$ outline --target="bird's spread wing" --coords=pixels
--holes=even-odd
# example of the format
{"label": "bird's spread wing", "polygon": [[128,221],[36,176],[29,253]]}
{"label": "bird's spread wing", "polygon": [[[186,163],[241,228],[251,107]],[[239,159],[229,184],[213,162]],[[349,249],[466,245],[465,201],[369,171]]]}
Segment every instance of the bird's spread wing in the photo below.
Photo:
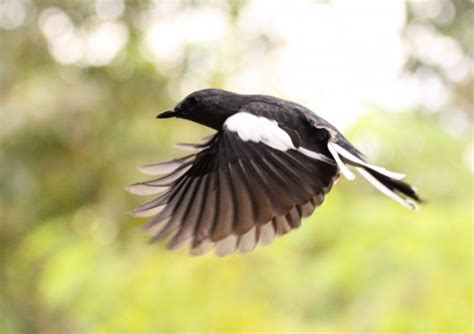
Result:
{"label": "bird's spread wing", "polygon": [[322,119],[305,112],[299,115],[288,113],[284,110],[275,110],[275,104],[251,103],[225,121],[223,128],[200,144],[180,144],[180,148],[198,151],[171,161],[147,165],[139,168],[144,174],[162,175],[156,179],[131,185],[127,190],[138,195],[158,195],[153,199],[132,211],[136,216],[153,217],[146,227],[154,242],[170,235],[169,248],[174,249],[190,243],[192,255],[201,255],[214,247],[217,255],[223,256],[237,250],[241,252],[251,251],[258,244],[268,244],[278,235],[282,235],[299,226],[302,218],[310,215],[322,202],[340,173],[353,180],[354,175],[348,166],[354,168],[380,191],[409,208],[417,208],[415,202],[421,201],[413,187],[401,181],[404,175],[367,163],[361,153],[331,125]]}
{"label": "bird's spread wing", "polygon": [[140,206],[133,211],[135,215],[153,217],[146,227],[155,241],[170,235],[169,248],[174,249],[186,244],[191,244],[191,253],[195,255],[203,254],[215,246],[216,255],[225,255],[237,250],[241,252],[251,251],[257,244],[268,244],[278,235],[282,235],[299,226],[302,218],[308,216],[319,206],[339,175],[337,166],[327,150],[319,152],[314,147],[310,149],[299,146],[292,137],[275,123],[269,124],[269,120],[240,113],[227,121],[223,129],[202,144],[184,146],[199,150],[195,153],[172,161],[142,166],[141,171],[148,174],[164,175],[157,179],[132,185],[128,188],[130,192],[141,195],[158,194],[156,198]]}

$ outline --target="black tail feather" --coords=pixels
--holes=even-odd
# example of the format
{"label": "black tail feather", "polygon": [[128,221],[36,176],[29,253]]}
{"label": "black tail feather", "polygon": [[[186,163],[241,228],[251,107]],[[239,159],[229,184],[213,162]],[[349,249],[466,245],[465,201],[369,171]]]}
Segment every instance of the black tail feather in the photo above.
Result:
{"label": "black tail feather", "polygon": [[419,203],[424,203],[425,201],[416,193],[416,189],[410,185],[402,181],[391,178],[369,168],[363,168],[368,172],[374,177],[388,188],[393,191],[399,194],[404,195],[414,200]]}

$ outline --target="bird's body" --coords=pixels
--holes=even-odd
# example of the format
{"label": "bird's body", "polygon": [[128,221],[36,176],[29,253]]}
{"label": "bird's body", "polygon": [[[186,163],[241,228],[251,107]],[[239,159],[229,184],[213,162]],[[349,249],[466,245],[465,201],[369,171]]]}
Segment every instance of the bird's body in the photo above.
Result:
{"label": "bird's body", "polygon": [[215,129],[217,133],[199,145],[185,145],[198,151],[194,154],[168,162],[146,165],[140,169],[145,173],[155,175],[166,174],[157,179],[132,185],[128,189],[133,193],[144,195],[160,193],[158,197],[138,207],[133,213],[139,216],[154,216],[146,226],[155,241],[172,234],[169,248],[176,248],[190,242],[192,254],[199,255],[215,247],[217,255],[226,255],[236,250],[243,252],[251,251],[258,243],[265,244],[299,226],[302,218],[310,215],[321,204],[341,172],[350,180],[355,177],[346,165],[354,167],[364,177],[382,192],[408,207],[415,208],[415,204],[405,197],[420,201],[413,188],[399,180],[404,176],[367,163],[360,152],[333,126],[307,108],[296,103],[265,95],[243,95],[215,89],[205,89],[189,95],[172,110],[159,115],[158,118],[178,117],[187,119]]}

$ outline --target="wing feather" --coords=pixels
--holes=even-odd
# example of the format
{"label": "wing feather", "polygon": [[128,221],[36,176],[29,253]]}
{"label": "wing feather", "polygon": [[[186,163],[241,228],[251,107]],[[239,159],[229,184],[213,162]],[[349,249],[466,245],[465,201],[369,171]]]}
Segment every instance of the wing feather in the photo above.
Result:
{"label": "wing feather", "polygon": [[274,227],[271,221],[267,223],[256,228],[259,228],[260,234],[259,243],[263,245],[269,245],[274,239],[276,235]]}
{"label": "wing feather", "polygon": [[223,239],[232,233],[233,227],[233,217],[234,213],[233,202],[233,191],[229,177],[227,169],[223,169],[219,168],[218,172],[218,194],[217,198],[218,202],[216,207],[217,213],[216,218],[216,222],[213,227],[212,234],[212,241],[218,241]]}
{"label": "wing feather", "polygon": [[257,229],[259,228],[254,226],[253,228],[241,236],[239,237],[238,248],[239,252],[244,253],[246,253],[252,251],[255,247],[257,244],[258,240]]}
{"label": "wing feather", "polygon": [[242,235],[249,231],[254,225],[253,207],[251,201],[252,196],[251,196],[247,187],[244,175],[240,171],[240,167],[238,163],[228,165],[229,174],[232,185],[234,197],[234,203],[235,207],[234,216],[233,232],[237,235]]}
{"label": "wing feather", "polygon": [[195,159],[195,155],[189,155],[184,157],[163,162],[154,163],[140,166],[138,169],[141,172],[148,175],[157,175],[169,173],[173,172],[184,165],[188,165]]}
{"label": "wing feather", "polygon": [[[186,185],[181,188],[179,194],[171,200],[162,212],[166,212],[165,218],[171,217],[162,231],[153,238],[152,241],[157,241],[161,239],[169,233],[178,229],[181,225],[184,214],[185,214],[190,202],[190,198],[196,184],[196,179],[188,179]],[[159,216],[160,214],[156,215]]]}
{"label": "wing feather", "polygon": [[206,194],[201,212],[197,223],[194,232],[193,248],[199,247],[202,242],[209,238],[210,238],[213,227],[216,221],[217,214],[216,210],[218,181],[217,180],[218,176],[217,173],[210,173],[208,177],[205,190]]}
{"label": "wing feather", "polygon": [[179,247],[186,241],[192,238],[194,230],[198,220],[200,212],[201,212],[205,194],[204,193],[204,188],[207,177],[207,174],[205,176],[196,180],[196,186],[194,190],[186,212],[183,217],[181,225],[179,230],[170,241],[168,246],[171,250]]}
{"label": "wing feather", "polygon": [[275,229],[277,235],[283,235],[287,233],[293,229],[286,218],[286,215],[283,216],[278,216],[274,218],[273,219],[273,225]]}
{"label": "wing feather", "polygon": [[[337,165],[309,157],[296,150],[283,151],[255,142],[244,142],[234,133],[220,131],[205,145],[185,145],[199,150],[195,154],[163,163],[145,165],[145,171],[151,174],[167,173],[154,180],[137,183],[131,187],[131,191],[142,194],[158,194],[157,197],[137,207],[132,213],[139,215],[154,215],[145,228],[152,236],[152,241],[159,240],[171,234],[168,248],[175,249],[190,243],[192,255],[201,255],[213,248],[218,256],[223,256],[236,251],[243,253],[253,250],[257,244],[265,245],[270,243],[278,236],[283,235],[300,226],[302,218],[310,215],[323,200],[326,193],[338,176]],[[328,157],[328,152],[315,152]]]}

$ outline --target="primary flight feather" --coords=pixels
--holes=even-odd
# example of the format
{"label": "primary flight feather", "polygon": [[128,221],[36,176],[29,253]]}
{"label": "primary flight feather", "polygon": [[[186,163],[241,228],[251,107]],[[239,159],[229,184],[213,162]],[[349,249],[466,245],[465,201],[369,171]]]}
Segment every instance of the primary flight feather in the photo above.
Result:
{"label": "primary flight feather", "polygon": [[321,203],[341,173],[350,180],[356,176],[349,167],[353,168],[380,191],[410,209],[416,209],[416,203],[421,201],[413,187],[401,181],[404,175],[367,163],[361,153],[333,126],[310,110],[298,104],[271,96],[261,95],[243,95],[217,89],[205,89],[190,94],[173,109],[160,114],[156,118],[183,118],[215,129],[216,133],[199,144],[180,144],[180,148],[195,152],[179,159],[142,166],[139,170],[146,174],[162,176],[153,180],[137,183],[128,187],[129,192],[140,195],[159,195],[138,207],[131,213],[141,217],[152,217],[146,226],[154,241],[170,236],[168,247],[173,249],[190,244],[191,254],[200,255],[214,248],[217,255],[223,256],[235,251],[248,252],[254,249],[257,244],[270,244],[276,236],[282,235],[300,226],[302,218],[310,216]]}

